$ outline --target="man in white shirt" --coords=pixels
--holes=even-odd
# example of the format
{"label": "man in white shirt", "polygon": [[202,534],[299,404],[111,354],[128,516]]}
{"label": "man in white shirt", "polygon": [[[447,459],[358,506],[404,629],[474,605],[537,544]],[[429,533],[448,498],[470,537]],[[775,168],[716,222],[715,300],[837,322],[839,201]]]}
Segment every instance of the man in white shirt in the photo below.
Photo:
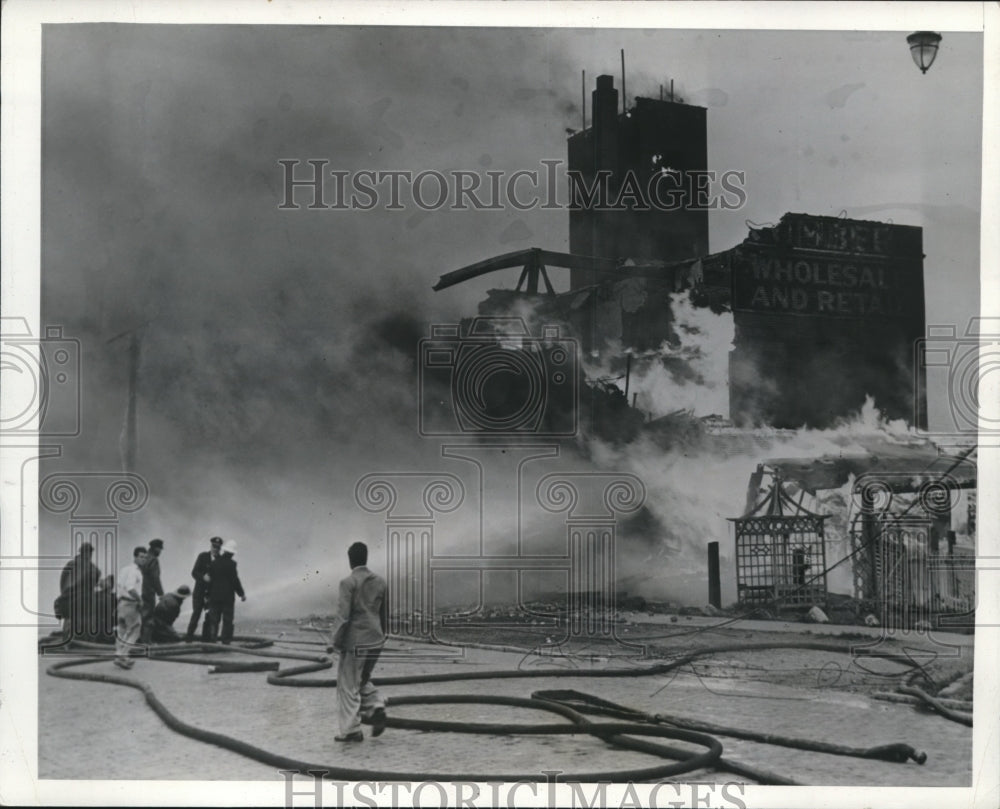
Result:
{"label": "man in white shirt", "polygon": [[134,662],[129,656],[130,648],[138,642],[140,636],[142,623],[141,610],[141,602],[143,583],[142,565],[146,562],[147,548],[138,545],[134,550],[132,563],[121,568],[116,581],[118,599],[117,604],[117,631],[115,664],[121,668],[128,669],[133,668]]}

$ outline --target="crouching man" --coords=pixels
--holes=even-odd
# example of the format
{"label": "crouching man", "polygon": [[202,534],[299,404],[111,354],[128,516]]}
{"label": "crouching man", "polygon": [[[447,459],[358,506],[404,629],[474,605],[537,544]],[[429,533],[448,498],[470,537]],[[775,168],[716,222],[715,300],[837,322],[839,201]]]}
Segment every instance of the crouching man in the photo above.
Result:
{"label": "crouching man", "polygon": [[340,582],[338,606],[339,623],[334,636],[334,647],[339,653],[337,684],[338,717],[340,734],[334,737],[336,741],[353,742],[362,741],[364,737],[361,728],[362,718],[373,725],[373,736],[379,736],[384,731],[386,718],[384,704],[371,681],[371,675],[385,642],[387,626],[387,586],[385,581],[367,568],[367,545],[356,541],[347,551],[351,574]]}
{"label": "crouching man", "polygon": [[188,586],[182,585],[173,592],[165,594],[157,603],[152,616],[152,641],[158,643],[175,643],[181,641],[181,637],[173,628],[173,624],[179,616],[184,600],[192,592]]}

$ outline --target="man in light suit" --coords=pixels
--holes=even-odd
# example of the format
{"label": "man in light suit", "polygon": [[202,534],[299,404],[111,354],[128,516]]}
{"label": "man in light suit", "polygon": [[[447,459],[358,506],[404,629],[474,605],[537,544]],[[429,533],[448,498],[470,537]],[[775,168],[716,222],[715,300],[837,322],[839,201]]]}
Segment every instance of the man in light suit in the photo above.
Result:
{"label": "man in light suit", "polygon": [[347,551],[352,573],[340,582],[338,606],[339,623],[334,636],[334,647],[339,653],[337,684],[338,717],[340,733],[334,740],[344,742],[360,742],[364,737],[361,728],[362,717],[373,725],[373,736],[380,736],[385,726],[384,703],[369,678],[385,642],[387,623],[387,586],[385,580],[367,569],[367,545],[356,541]]}

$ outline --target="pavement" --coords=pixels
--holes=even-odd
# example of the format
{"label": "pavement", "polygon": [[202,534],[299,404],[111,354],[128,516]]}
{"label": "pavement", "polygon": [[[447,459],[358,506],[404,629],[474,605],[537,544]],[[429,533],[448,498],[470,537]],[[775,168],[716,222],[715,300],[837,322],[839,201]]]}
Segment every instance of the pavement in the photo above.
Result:
{"label": "pavement", "polygon": [[760,620],[702,616],[680,616],[655,613],[651,615],[644,612],[621,612],[626,623],[659,625],[668,624],[684,627],[712,629],[716,627],[753,632],[778,632],[833,636],[841,635],[870,637],[876,639],[884,638],[907,643],[920,642],[944,644],[951,646],[975,647],[975,635],[940,631],[920,631],[858,625],[824,624],[795,621]]}
{"label": "pavement", "polygon": [[[852,678],[867,678],[850,655],[799,649],[735,652],[666,675],[593,679],[585,676],[588,668],[624,665],[620,659],[607,662],[478,648],[432,648],[392,641],[374,675],[525,669],[552,671],[552,677],[484,680],[381,687],[383,695],[390,698],[389,715],[468,721],[551,723],[551,714],[483,704],[391,706],[391,698],[404,695],[455,694],[528,696],[539,689],[568,688],[594,694],[635,709],[859,747],[904,742],[929,753],[924,766],[835,756],[722,737],[726,757],[814,785],[887,786],[966,786],[971,783],[972,729],[904,705],[874,701],[849,689]],[[334,688],[285,688],[268,685],[262,673],[209,675],[207,667],[141,659],[127,676],[148,683],[167,708],[188,724],[228,735],[289,757],[315,763],[364,769],[390,769],[408,773],[461,772],[532,773],[551,769],[571,773],[649,767],[657,761],[644,753],[616,748],[590,736],[474,735],[389,729],[381,736],[350,745],[336,744],[336,704]],[[42,657],[39,681],[39,777],[84,779],[281,780],[276,769],[173,732],[148,708],[139,692],[103,683],[66,681],[44,675],[50,659]],[[689,774],[678,779],[723,783],[734,781],[734,775],[712,771]],[[712,627],[719,618],[679,617],[685,625]],[[86,667],[94,672],[123,674],[109,660]],[[768,631],[780,631],[773,622],[746,622],[745,630],[762,623]],[[789,622],[787,631],[802,631],[803,625]],[[302,653],[303,646],[274,646]],[[658,661],[645,659],[633,665],[648,666]],[[330,670],[307,676],[329,678]],[[856,634],[858,626],[839,629]]]}

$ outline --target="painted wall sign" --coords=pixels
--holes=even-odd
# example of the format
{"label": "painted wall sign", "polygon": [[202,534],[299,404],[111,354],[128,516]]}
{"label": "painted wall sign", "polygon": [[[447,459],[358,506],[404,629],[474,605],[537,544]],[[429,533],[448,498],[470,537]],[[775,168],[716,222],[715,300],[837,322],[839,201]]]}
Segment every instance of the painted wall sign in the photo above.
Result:
{"label": "painted wall sign", "polygon": [[849,257],[800,257],[783,251],[779,253],[762,248],[747,254],[733,265],[733,309],[765,312],[790,313],[839,317],[911,317],[920,312],[923,303],[916,297],[923,292],[911,279],[919,276],[920,266],[874,259],[856,260]]}

